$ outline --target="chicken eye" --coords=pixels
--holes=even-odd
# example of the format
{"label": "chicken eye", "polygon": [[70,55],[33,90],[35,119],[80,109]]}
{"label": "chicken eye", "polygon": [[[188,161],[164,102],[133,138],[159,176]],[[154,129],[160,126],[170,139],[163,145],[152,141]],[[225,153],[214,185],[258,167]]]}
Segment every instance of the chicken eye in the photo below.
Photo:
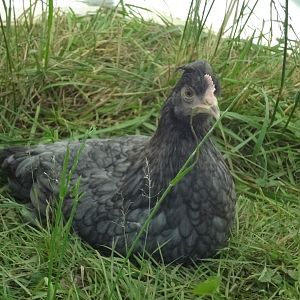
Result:
{"label": "chicken eye", "polygon": [[188,88],[183,88],[182,91],[182,93],[181,93],[184,99],[184,101],[189,103],[193,101],[194,91],[192,88],[190,88],[186,87]]}

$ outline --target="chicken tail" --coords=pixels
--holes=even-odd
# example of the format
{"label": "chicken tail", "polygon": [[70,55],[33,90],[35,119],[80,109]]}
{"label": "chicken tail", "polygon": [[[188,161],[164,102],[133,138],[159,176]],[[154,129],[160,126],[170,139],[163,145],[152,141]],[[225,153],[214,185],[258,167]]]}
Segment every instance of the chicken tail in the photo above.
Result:
{"label": "chicken tail", "polygon": [[31,208],[32,212],[41,219],[46,218],[47,208],[53,201],[54,197],[58,192],[57,176],[56,176],[51,159],[52,155],[48,152],[42,152],[37,149],[30,149],[23,147],[10,147],[12,148],[0,149],[0,155],[1,177],[6,180],[11,195],[19,201],[23,203],[27,203],[27,206]]}

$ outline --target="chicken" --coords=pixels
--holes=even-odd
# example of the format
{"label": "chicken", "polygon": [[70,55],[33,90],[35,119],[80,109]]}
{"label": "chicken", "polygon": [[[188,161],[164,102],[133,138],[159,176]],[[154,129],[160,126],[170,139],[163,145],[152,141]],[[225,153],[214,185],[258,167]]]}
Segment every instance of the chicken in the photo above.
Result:
{"label": "chicken", "polygon": [[[75,211],[72,226],[73,230],[85,241],[102,252],[109,247],[124,255],[134,240],[155,204],[188,158],[211,127],[211,119],[220,117],[217,99],[220,89],[219,83],[207,61],[197,61],[177,68],[182,72],[182,76],[163,105],[157,129],[152,137],[142,136],[128,136],[103,139],[91,139],[84,141],[62,141],[51,144],[42,144],[27,148],[22,147],[3,148],[0,153],[0,164],[7,177],[9,190],[15,198],[26,202],[32,214],[43,220],[54,207],[57,201],[61,184],[64,164],[72,174],[62,208],[65,221],[72,215],[72,207]],[[226,245],[234,217],[235,203],[236,198],[233,180],[220,152],[215,147],[212,140],[208,137],[201,147],[199,156],[192,169],[171,190],[160,206],[134,248],[134,254],[148,253],[158,260],[162,260],[167,263],[175,261],[185,263],[200,259],[214,256],[218,250]],[[75,202],[74,186],[79,182],[79,200],[74,209]]]}

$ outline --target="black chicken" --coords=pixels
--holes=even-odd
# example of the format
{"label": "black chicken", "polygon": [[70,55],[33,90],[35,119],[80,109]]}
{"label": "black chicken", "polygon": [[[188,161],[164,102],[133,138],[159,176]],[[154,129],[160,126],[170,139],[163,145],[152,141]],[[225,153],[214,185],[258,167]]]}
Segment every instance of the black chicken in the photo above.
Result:
{"label": "black chicken", "polygon": [[[32,213],[43,220],[57,201],[61,181],[60,176],[68,147],[69,150],[69,170],[79,157],[77,165],[69,184],[69,192],[80,177],[79,191],[81,195],[73,220],[73,228],[80,237],[94,247],[101,250],[109,246],[124,255],[159,198],[195,148],[209,130],[211,116],[219,118],[219,111],[216,97],[220,88],[209,64],[204,61],[198,61],[178,68],[184,73],[161,109],[161,117],[156,131],[152,138],[144,136],[128,136],[103,139],[91,139],[84,142],[74,141],[65,141],[25,148],[21,147],[2,149],[0,155],[0,162],[4,171],[7,175],[9,189],[14,197],[26,202]],[[185,263],[194,260],[213,256],[227,241],[234,214],[236,196],[232,178],[220,152],[216,148],[209,137],[202,145],[198,159],[191,171],[174,187],[164,200],[135,247],[134,253],[146,252],[166,262],[176,261]],[[66,219],[70,216],[74,202],[71,191],[65,198],[62,210]]]}

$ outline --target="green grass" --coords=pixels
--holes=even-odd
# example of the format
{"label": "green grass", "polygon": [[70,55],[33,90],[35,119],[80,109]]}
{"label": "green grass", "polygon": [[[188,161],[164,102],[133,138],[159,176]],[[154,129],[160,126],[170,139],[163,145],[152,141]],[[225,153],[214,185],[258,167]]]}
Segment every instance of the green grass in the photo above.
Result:
{"label": "green grass", "polygon": [[[238,195],[237,219],[228,247],[220,252],[220,257],[197,263],[191,267],[158,264],[152,260],[137,258],[135,262],[113,256],[105,258],[69,233],[69,224],[63,225],[60,219],[44,228],[34,228],[22,223],[23,206],[14,202],[2,188],[0,198],[0,299],[109,299],[147,299],[257,299],[299,299],[300,285],[300,139],[299,82],[299,47],[285,36],[274,46],[264,46],[262,32],[254,32],[252,38],[243,41],[240,34],[248,21],[242,15],[244,7],[236,11],[236,1],[230,1],[220,32],[214,33],[206,29],[205,22],[214,1],[204,3],[205,9],[196,10],[201,1],[192,2],[188,20],[184,27],[175,26],[165,20],[164,26],[134,18],[130,10],[101,10],[92,16],[77,16],[71,12],[59,13],[48,10],[39,21],[33,22],[34,7],[26,13],[23,21],[15,20],[7,2],[7,15],[1,16],[0,55],[0,145],[45,143],[64,138],[77,138],[141,133],[151,135],[155,129],[160,107],[178,77],[174,72],[178,65],[201,58],[209,60],[220,77],[223,88],[219,103],[222,111],[228,110],[214,131],[215,139],[227,160],[236,183]],[[230,13],[235,16],[235,25],[229,28],[230,38],[223,37]],[[201,296],[208,284],[212,290]],[[60,199],[65,193],[62,186]],[[287,28],[287,18],[282,26]]]}

